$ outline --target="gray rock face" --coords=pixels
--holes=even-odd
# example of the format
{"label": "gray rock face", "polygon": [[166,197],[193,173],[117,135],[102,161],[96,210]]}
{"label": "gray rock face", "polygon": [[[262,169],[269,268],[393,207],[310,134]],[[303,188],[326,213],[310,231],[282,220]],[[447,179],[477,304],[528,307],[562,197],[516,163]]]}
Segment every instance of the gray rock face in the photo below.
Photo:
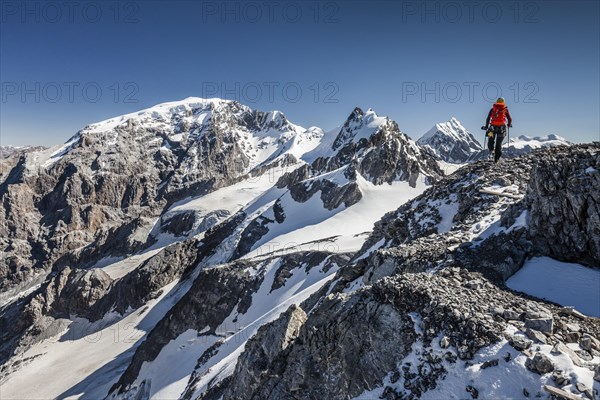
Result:
{"label": "gray rock face", "polygon": [[[294,395],[304,398],[313,398],[317,397],[335,399],[359,395],[369,383],[374,387],[383,377],[383,371],[387,371],[395,366],[395,361],[407,354],[414,339],[413,324],[410,318],[403,317],[393,306],[381,304],[367,294],[367,298],[356,296],[350,299],[339,297],[325,298],[322,306],[333,312],[336,317],[333,321],[324,314],[311,316],[302,327],[295,341],[277,354],[274,360],[268,363],[279,368],[256,375],[255,369],[242,369],[244,365],[248,366],[257,361],[254,355],[266,343],[253,340],[240,360],[238,372],[245,376],[242,382],[235,378],[223,397],[229,399],[271,398],[285,398]],[[264,335],[256,338],[268,337],[276,326],[265,328]],[[252,382],[252,385],[243,385],[243,382]],[[365,326],[367,319],[371,323]],[[276,380],[273,375],[281,377]],[[359,364],[363,368],[355,368]]]}
{"label": "gray rock face", "polygon": [[[167,315],[155,328],[137,350],[128,368],[110,391],[125,391],[135,379],[144,361],[150,361],[156,358],[163,346],[188,329],[194,329],[201,331],[208,326],[209,330],[208,334],[214,334],[217,328],[236,306],[243,309],[243,301],[248,302],[248,297],[260,282],[237,264],[227,266],[204,269],[185,296],[171,309]],[[195,310],[191,314],[189,310]],[[241,299],[242,303],[238,306]]]}
{"label": "gray rock face", "polygon": [[20,146],[16,147],[12,146],[0,146],[0,183],[7,177],[9,172],[16,166],[20,159],[22,157],[31,152],[40,151],[46,149],[45,147],[41,146]]}
{"label": "gray rock face", "polygon": [[170,233],[177,236],[182,236],[190,232],[193,228],[196,222],[196,212],[188,212],[178,213],[161,224],[161,232]]}
{"label": "gray rock face", "polygon": [[[366,114],[358,107],[349,117],[329,149],[325,149],[310,165],[304,165],[285,174],[277,180],[276,187],[282,189],[287,188],[288,192],[279,198],[267,211],[249,221],[237,239],[237,243],[232,258],[248,253],[273,227],[286,222],[287,208],[297,208],[318,195],[324,209],[331,211],[349,207],[360,201],[363,197],[357,179],[358,174],[376,185],[390,184],[394,181],[407,181],[413,188],[419,178],[431,183],[441,175],[435,156],[425,149],[420,149],[409,137],[402,133],[395,122],[385,117],[379,117],[370,109]],[[290,198],[300,206],[289,201],[288,194]]]}
{"label": "gray rock face", "polygon": [[[297,337],[275,357],[271,355],[262,364],[257,356],[269,348],[269,339],[282,332],[281,326],[287,326],[287,319],[263,327],[260,333],[249,341],[233,376],[224,392],[220,392],[224,399],[271,398],[286,398],[292,396],[303,399],[318,398],[340,399],[355,396],[363,391],[372,389],[388,372],[378,375],[376,371],[394,371],[399,360],[403,358],[411,344],[420,337],[423,342],[423,353],[427,355],[427,349],[443,327],[448,345],[454,347],[459,358],[470,359],[479,348],[499,340],[505,322],[494,320],[490,314],[492,307],[512,308],[517,297],[493,285],[484,291],[466,291],[461,281],[488,281],[480,275],[465,271],[447,269],[444,275],[406,273],[383,279],[352,294],[332,294],[324,298],[308,316]],[[418,397],[444,375],[401,373],[404,377],[408,394]],[[436,359],[424,357],[419,371],[436,371]],[[409,312],[419,316],[418,329],[413,321],[403,319]],[[541,362],[534,364],[545,371],[545,364]],[[340,324],[344,327],[343,334],[338,331]],[[374,313],[385,313],[385,318]],[[204,398],[213,398],[209,392]]]}
{"label": "gray rock face", "polygon": [[568,152],[558,149],[551,149],[546,152],[544,157],[539,159],[532,174],[527,200],[531,213],[530,227],[537,253],[549,255],[560,260],[577,262],[600,268],[600,172],[592,172],[600,170],[600,153],[597,145],[581,145]]}
{"label": "gray rock face", "polygon": [[509,342],[513,348],[514,347],[517,350],[521,351],[526,350],[530,348],[532,344],[532,341],[525,338],[521,336],[515,335],[514,335],[509,338]]}
{"label": "gray rock face", "polygon": [[536,329],[527,328],[525,332],[528,337],[536,342],[546,344],[547,342],[547,337],[539,331],[535,330]]}
{"label": "gray rock face", "polygon": [[308,200],[317,192],[321,193],[320,197],[323,203],[324,208],[328,210],[334,210],[343,204],[345,207],[349,207],[357,203],[362,197],[360,190],[355,182],[351,182],[345,185],[340,186],[328,180],[318,180],[308,183],[301,182],[290,187],[290,193],[293,199],[299,202],[304,202]]}
{"label": "gray rock face", "polygon": [[[524,194],[528,186],[528,179],[532,166],[529,158],[517,158],[512,160],[510,168],[503,168],[499,165],[493,166],[486,162],[473,163],[462,168],[461,172],[442,178],[422,195],[403,205],[395,211],[389,213],[376,223],[372,234],[357,254],[359,256],[383,239],[386,247],[392,247],[437,233],[452,235],[458,235],[470,228],[479,234],[484,228],[476,226],[491,213],[501,211],[511,203],[519,203],[499,196],[488,195],[480,192],[482,188],[493,186],[516,186],[516,193]],[[447,212],[447,220],[440,226],[443,219],[441,212],[442,207],[456,212],[452,214]],[[515,204],[514,214],[518,215],[524,208]],[[507,215],[502,225],[514,222],[509,220]],[[503,260],[495,260],[489,264],[496,265]],[[459,237],[456,243],[461,243],[466,239]],[[489,256],[487,248],[483,250]]]}
{"label": "gray rock face", "polygon": [[[226,220],[230,212],[221,210],[199,215],[195,212],[164,213],[174,201],[193,194],[198,196],[248,176],[259,176],[273,166],[286,166],[298,161],[287,150],[294,140],[309,142],[320,138],[318,130],[306,131],[289,123],[280,112],[265,113],[253,110],[234,102],[222,101],[200,101],[192,99],[157,111],[143,111],[130,118],[91,125],[83,129],[61,148],[28,153],[0,185],[0,244],[6,249],[0,262],[0,301],[41,282],[42,288],[18,305],[0,311],[0,326],[4,327],[0,349],[0,361],[10,357],[15,349],[37,341],[34,336],[43,331],[47,321],[55,321],[70,313],[96,321],[113,307],[122,314],[130,307],[138,307],[159,294],[162,287],[193,269],[199,261],[214,254],[220,244],[234,231],[245,216],[239,213]],[[145,248],[155,240],[149,233],[157,225],[156,233],[168,233],[183,239],[204,232],[204,241],[169,247],[124,277],[93,293],[93,304],[57,303],[43,291],[56,285],[54,274],[44,283],[45,275],[51,271],[61,277],[63,268],[68,275],[71,270],[90,267],[100,258],[128,254]],[[62,292],[67,297],[92,293],[70,281],[66,281]],[[274,156],[263,162],[255,155],[270,146]],[[256,146],[249,136],[261,136],[269,132]],[[24,315],[18,324],[10,322],[18,312]]]}
{"label": "gray rock face", "polygon": [[66,268],[59,273],[45,289],[44,293],[35,297],[30,305],[32,307],[38,307],[37,302],[45,315],[50,313],[50,309],[57,318],[64,317],[69,317],[70,314],[84,316],[88,315],[89,310],[104,296],[112,283],[112,279],[104,272],[100,270],[73,270]]}
{"label": "gray rock face", "polygon": [[95,306],[90,308],[84,316],[93,321],[99,319],[112,309],[124,315],[129,308],[136,309],[140,307],[150,300],[160,296],[163,287],[185,275],[189,268],[196,265],[204,256],[198,249],[198,242],[194,240],[184,242],[169,246],[112,284],[109,291]]}
{"label": "gray rock face", "polygon": [[[173,112],[130,118],[106,131],[94,125],[83,130],[53,163],[35,173],[24,159],[1,185],[0,243],[10,249],[0,276],[6,278],[5,288],[28,281],[35,271],[52,272],[37,291],[0,309],[0,348],[3,360],[16,350],[63,330],[71,314],[97,321],[111,309],[123,315],[159,296],[165,285],[179,280],[177,302],[133,350],[130,363],[111,390],[110,399],[145,399],[154,390],[152,379],[138,376],[144,363],[152,363],[172,340],[191,329],[202,339],[215,340],[198,358],[182,395],[184,399],[350,398],[375,389],[385,398],[417,398],[436,387],[451,368],[463,368],[478,350],[505,339],[530,358],[534,340],[553,346],[580,367],[593,368],[600,332],[597,321],[507,289],[503,282],[535,254],[596,263],[596,219],[595,171],[600,144],[546,150],[513,159],[510,164],[473,163],[442,179],[433,151],[416,146],[393,122],[370,111],[355,110],[324,155],[283,175],[260,211],[206,214],[199,211],[168,211],[172,202],[192,194],[202,194],[254,174],[264,173],[271,164],[294,166],[298,160],[285,153],[299,133],[281,114],[255,112],[235,103],[176,108]],[[377,185],[401,179],[413,184],[424,175],[433,186],[422,195],[383,217],[358,254],[334,254],[322,251],[283,252],[241,259],[276,225],[290,223],[291,209],[311,200],[320,200],[325,211],[353,205],[362,198],[357,174]],[[89,266],[100,257],[146,247],[154,238],[146,239],[153,226],[152,234],[171,233],[178,240],[116,280]],[[227,338],[240,338],[239,331],[223,331],[223,324],[243,320],[246,315],[253,337],[244,339],[237,365],[217,366],[209,363],[232,355]],[[310,289],[308,299],[291,307],[265,304],[281,290],[299,287]],[[254,146],[243,137],[266,130],[280,130],[281,135],[259,137],[260,149],[274,147],[273,157],[254,166]],[[545,356],[537,354],[527,362],[531,370],[543,374],[553,371]],[[475,383],[461,389],[461,396],[481,397],[482,388]],[[578,333],[579,350],[564,345],[565,337]],[[481,369],[499,368],[500,358],[482,364]],[[506,194],[482,193],[481,188],[502,188]],[[0,376],[17,365],[10,362],[1,368]],[[115,141],[113,149],[102,146],[107,140]],[[507,329],[520,331],[505,338]],[[199,118],[210,110],[211,120]],[[545,238],[550,227],[556,237]],[[558,169],[556,179],[547,173]]]}
{"label": "gray rock face", "polygon": [[[349,164],[356,164],[355,170],[375,184],[390,183],[394,180],[404,180],[414,185],[419,176],[423,175],[436,178],[443,175],[431,150],[420,148],[405,134],[400,131],[397,123],[387,118],[378,117],[371,109],[366,113],[357,107],[350,116],[342,128],[333,144],[333,148],[336,152],[334,156],[326,158],[321,157],[316,159],[311,166],[313,171],[317,171],[321,173],[333,171]],[[352,171],[348,171],[347,176],[352,176]],[[378,127],[374,129],[373,124]]]}
{"label": "gray rock face", "polygon": [[[351,263],[338,272],[333,284],[316,294],[301,307],[311,310],[298,335],[278,356],[269,355],[267,364],[258,362],[257,352],[268,345],[264,338],[277,336],[278,324],[266,325],[263,332],[250,340],[234,374],[217,392],[208,391],[203,398],[293,398],[348,398],[373,388],[384,376],[371,373],[385,365],[395,365],[405,353],[390,350],[384,337],[365,343],[353,336],[354,329],[370,332],[362,310],[385,309],[393,318],[383,319],[370,315],[379,331],[402,332],[395,345],[404,348],[421,336],[425,347],[443,331],[445,348],[456,348],[456,358],[469,359],[481,347],[500,340],[507,324],[520,327],[539,342],[555,343],[556,339],[550,335],[555,332],[559,309],[533,300],[526,301],[503,288],[503,281],[518,269],[527,258],[535,253],[532,243],[539,235],[525,226],[477,240],[463,234],[472,227],[489,212],[499,210],[503,227],[510,228],[527,209],[532,218],[541,218],[520,198],[538,189],[529,183],[533,157],[516,158],[508,170],[477,163],[463,168],[462,173],[449,177],[397,211],[386,215],[377,225],[372,235]],[[388,397],[419,396],[444,375],[406,374],[404,393],[388,386],[383,392]],[[447,202],[458,203],[451,227],[440,232],[433,205]],[[527,362],[531,370],[542,375],[555,369],[550,359],[539,352]],[[480,194],[479,188],[493,185],[516,186],[517,198]],[[529,351],[533,341],[516,334],[509,340],[518,351]],[[553,157],[556,152],[564,152],[564,158],[587,147],[582,145],[573,149],[558,149],[535,155],[544,159]],[[336,332],[339,321],[348,321],[352,323],[341,340]],[[561,313],[561,325],[575,323],[577,316]],[[418,330],[404,318],[410,313],[420,317]],[[428,227],[419,226],[418,221],[429,215],[437,222]],[[424,371],[438,371],[433,363],[423,357]],[[590,321],[582,321],[590,331],[599,332],[600,327]],[[314,349],[326,349],[333,345],[326,359],[318,355]],[[357,371],[347,364],[360,365],[361,377],[352,376]],[[362,289],[341,293],[355,286],[358,281]],[[572,351],[578,365],[586,364]],[[369,359],[361,359],[364,350],[371,355]],[[378,249],[368,253],[375,243],[380,243]],[[349,308],[361,319],[350,317]],[[433,274],[419,271],[439,271]]]}
{"label": "gray rock face", "polygon": [[[225,391],[224,396],[228,398],[242,399],[247,397],[247,388],[257,389],[261,381],[266,378],[263,373],[275,368],[279,369],[284,367],[276,363],[283,361],[278,357],[280,353],[285,351],[292,341],[298,337],[300,329],[305,322],[307,317],[305,312],[299,307],[294,305],[289,308],[280,318],[275,321],[260,328],[255,337],[260,339],[261,343],[268,343],[268,346],[259,346],[246,349],[245,357],[238,362],[234,374],[237,378],[235,383],[229,386]],[[259,373],[259,376],[254,376],[253,373]]]}

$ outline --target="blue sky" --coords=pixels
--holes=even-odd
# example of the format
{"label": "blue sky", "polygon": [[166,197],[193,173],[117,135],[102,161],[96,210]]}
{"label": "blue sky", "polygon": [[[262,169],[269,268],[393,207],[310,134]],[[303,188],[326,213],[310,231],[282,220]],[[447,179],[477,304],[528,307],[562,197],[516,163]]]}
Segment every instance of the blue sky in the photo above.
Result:
{"label": "blue sky", "polygon": [[55,144],[63,142],[86,124],[165,102],[192,96],[234,98],[256,109],[283,111],[291,121],[306,127],[316,125],[328,130],[342,124],[355,106],[371,108],[396,120],[404,131],[416,139],[436,123],[456,116],[477,138],[497,89],[501,89],[515,121],[511,134],[532,136],[555,133],[575,142],[600,140],[600,14],[599,1],[319,1],[282,2],[278,1],[120,1],[26,2],[1,0],[0,67],[2,90],[0,121],[1,144]]}

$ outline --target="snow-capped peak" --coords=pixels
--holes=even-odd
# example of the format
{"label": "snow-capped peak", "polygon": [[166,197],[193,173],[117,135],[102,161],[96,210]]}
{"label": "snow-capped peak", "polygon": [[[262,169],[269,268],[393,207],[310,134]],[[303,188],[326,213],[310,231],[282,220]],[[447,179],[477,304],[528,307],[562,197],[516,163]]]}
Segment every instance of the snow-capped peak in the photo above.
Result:
{"label": "snow-capped peak", "polygon": [[429,146],[443,161],[454,163],[462,163],[467,161],[475,154],[482,150],[482,146],[464,126],[459,122],[457,118],[452,117],[449,121],[437,124],[421,137],[417,142],[420,146]]}
{"label": "snow-capped peak", "polygon": [[[216,98],[205,99],[197,97],[189,97],[182,100],[162,103],[134,112],[111,118],[91,124],[85,127],[84,130],[91,133],[106,132],[120,126],[127,126],[129,120],[142,122],[151,120],[166,121],[170,120],[173,115],[180,114],[185,114],[192,110],[200,110],[207,111],[227,105],[231,105],[235,101]],[[250,109],[238,103],[241,108]]]}
{"label": "snow-capped peak", "polygon": [[376,112],[370,108],[368,109],[366,113],[360,108],[356,107],[347,119],[338,134],[332,146],[335,151],[344,145],[351,142],[357,142],[364,138],[367,139],[380,129],[381,126],[389,120],[387,117],[378,116]]}

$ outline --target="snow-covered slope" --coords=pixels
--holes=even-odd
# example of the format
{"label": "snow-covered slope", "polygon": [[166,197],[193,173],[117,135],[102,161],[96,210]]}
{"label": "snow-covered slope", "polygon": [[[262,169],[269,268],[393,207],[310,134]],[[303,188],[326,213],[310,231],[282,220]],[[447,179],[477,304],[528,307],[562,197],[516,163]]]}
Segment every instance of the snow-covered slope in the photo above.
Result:
{"label": "snow-covered slope", "polygon": [[590,316],[600,318],[600,271],[577,264],[561,262],[548,257],[537,257],[527,261],[521,270],[520,270],[507,281],[507,286],[514,290],[520,291],[534,296],[552,301],[567,307],[572,307]]}
{"label": "snow-covered slope", "polygon": [[463,163],[468,161],[476,154],[482,150],[482,146],[473,136],[456,118],[452,117],[449,121],[437,124],[420,138],[417,143],[422,146],[429,146],[433,151],[442,161],[452,163]]}

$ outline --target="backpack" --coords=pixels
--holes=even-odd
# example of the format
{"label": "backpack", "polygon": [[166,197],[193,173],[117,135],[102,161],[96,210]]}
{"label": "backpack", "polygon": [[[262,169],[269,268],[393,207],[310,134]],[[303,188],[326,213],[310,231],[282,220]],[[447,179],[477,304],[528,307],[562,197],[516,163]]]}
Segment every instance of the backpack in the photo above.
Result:
{"label": "backpack", "polygon": [[506,115],[507,107],[503,104],[499,103],[495,103],[492,108],[492,112],[491,125],[497,126],[504,125],[506,122]]}

